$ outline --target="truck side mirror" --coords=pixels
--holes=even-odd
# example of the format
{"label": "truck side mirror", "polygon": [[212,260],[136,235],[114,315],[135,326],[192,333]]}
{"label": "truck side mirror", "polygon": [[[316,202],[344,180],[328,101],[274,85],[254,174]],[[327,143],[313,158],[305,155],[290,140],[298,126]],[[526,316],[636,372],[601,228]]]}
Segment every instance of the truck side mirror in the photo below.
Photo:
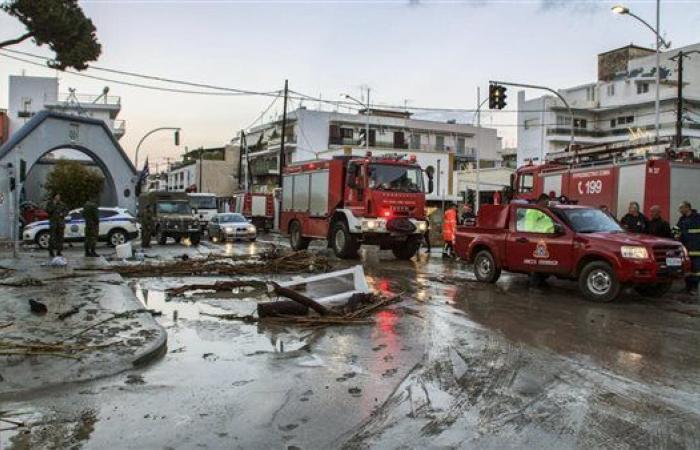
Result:
{"label": "truck side mirror", "polygon": [[563,235],[565,234],[565,230],[563,225],[557,222],[555,222],[554,225],[554,234],[558,236]]}

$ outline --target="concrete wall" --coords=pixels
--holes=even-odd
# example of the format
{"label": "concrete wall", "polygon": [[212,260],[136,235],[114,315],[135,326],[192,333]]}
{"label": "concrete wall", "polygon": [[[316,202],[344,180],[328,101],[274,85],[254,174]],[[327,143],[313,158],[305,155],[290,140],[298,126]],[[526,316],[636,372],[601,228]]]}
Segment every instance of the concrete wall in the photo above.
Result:
{"label": "concrete wall", "polygon": [[[58,98],[58,79],[54,77],[39,77],[9,76],[8,108],[9,124],[9,131],[10,135],[18,130],[36,113],[44,109],[46,103],[56,102]],[[25,102],[28,104],[26,110],[30,113],[29,117],[23,118],[19,117],[19,113],[25,111]]]}

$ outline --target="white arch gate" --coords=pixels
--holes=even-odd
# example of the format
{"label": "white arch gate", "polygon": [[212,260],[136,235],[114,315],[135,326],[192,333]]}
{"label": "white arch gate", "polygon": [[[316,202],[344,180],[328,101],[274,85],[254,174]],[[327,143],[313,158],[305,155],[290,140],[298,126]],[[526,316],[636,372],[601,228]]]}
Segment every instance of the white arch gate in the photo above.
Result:
{"label": "white arch gate", "polygon": [[[11,137],[9,141],[0,147],[0,240],[8,240],[12,238],[12,224],[18,221],[13,216],[15,206],[13,202],[19,194],[19,171],[20,161],[25,161],[27,174],[33,165],[44,155],[56,149],[67,148],[78,150],[90,156],[105,174],[105,189],[112,190],[110,197],[115,204],[106,206],[117,206],[129,209],[134,213],[136,209],[135,187],[137,179],[137,171],[105,123],[101,120],[48,111],[42,111],[36,115]],[[13,165],[18,185],[14,192],[10,192],[10,180],[8,174],[8,164]]]}

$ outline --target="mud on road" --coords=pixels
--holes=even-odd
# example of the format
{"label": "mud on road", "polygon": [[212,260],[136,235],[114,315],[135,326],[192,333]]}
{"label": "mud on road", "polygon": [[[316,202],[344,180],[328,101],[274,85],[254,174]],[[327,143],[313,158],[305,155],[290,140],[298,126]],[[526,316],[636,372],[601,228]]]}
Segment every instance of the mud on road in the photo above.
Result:
{"label": "mud on road", "polygon": [[216,296],[202,299],[166,298],[164,290],[197,278],[155,278],[134,280],[130,285],[147,306],[164,312],[159,319],[170,335],[167,356],[145,368],[108,379],[35,394],[30,397],[2,399],[0,409],[33,425],[27,432],[0,431],[0,448],[21,448],[74,445],[90,448],[425,448],[445,447],[472,448],[535,447],[539,448],[628,447],[700,448],[700,351],[700,318],[686,312],[698,311],[698,306],[681,303],[681,297],[647,300],[628,294],[612,306],[591,304],[579,297],[574,284],[554,281],[546,290],[529,289],[525,277],[505,277],[496,285],[476,284],[467,265],[421,255],[418,261],[399,262],[384,254],[368,258],[365,270],[372,288],[389,293],[406,292],[408,300],[378,314],[374,325],[325,328],[319,331],[222,321],[201,313],[250,313],[256,305],[249,300]]}

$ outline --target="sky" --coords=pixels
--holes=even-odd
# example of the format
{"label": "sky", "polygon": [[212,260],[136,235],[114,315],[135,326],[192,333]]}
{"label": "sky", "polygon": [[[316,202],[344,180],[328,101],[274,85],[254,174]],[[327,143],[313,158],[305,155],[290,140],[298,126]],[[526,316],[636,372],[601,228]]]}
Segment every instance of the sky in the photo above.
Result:
{"label": "sky", "polygon": [[[484,96],[492,79],[564,88],[596,80],[596,54],[631,43],[653,47],[653,33],[631,18],[612,14],[609,8],[618,2],[603,0],[487,0],[455,1],[402,0],[250,1],[87,0],[79,2],[87,16],[93,20],[103,51],[97,66],[220,86],[266,92],[280,90],[288,78],[290,89],[326,99],[338,100],[343,92],[359,96],[363,85],[371,88],[372,103],[429,107],[475,109],[478,86]],[[251,124],[272,102],[268,96],[208,96],[159,92],[83,78],[67,73],[58,73],[62,92],[75,87],[78,93],[97,94],[108,84],[111,95],[121,96],[122,108],[119,118],[126,121],[126,134],[120,142],[130,156],[142,136],[151,129],[163,126],[182,127],[181,147],[174,146],[172,133],[153,134],[142,147],[140,160],[162,161],[167,157],[177,158],[185,148],[221,146]],[[700,0],[662,0],[661,18],[663,35],[676,47],[699,42]],[[506,111],[482,114],[482,125],[496,127],[507,146],[515,146],[516,91],[511,87]],[[0,108],[6,107],[8,75],[53,76],[58,72],[0,57]],[[20,35],[24,29],[18,21],[0,11],[0,41]],[[647,0],[625,2],[637,16],[654,23],[656,2]],[[49,50],[26,42],[11,48],[51,56]],[[159,83],[87,70],[94,75],[147,84]],[[438,118],[470,122],[470,114],[449,114]],[[281,101],[276,102],[265,117],[282,114]],[[304,102],[306,107],[316,107],[316,102]]]}

